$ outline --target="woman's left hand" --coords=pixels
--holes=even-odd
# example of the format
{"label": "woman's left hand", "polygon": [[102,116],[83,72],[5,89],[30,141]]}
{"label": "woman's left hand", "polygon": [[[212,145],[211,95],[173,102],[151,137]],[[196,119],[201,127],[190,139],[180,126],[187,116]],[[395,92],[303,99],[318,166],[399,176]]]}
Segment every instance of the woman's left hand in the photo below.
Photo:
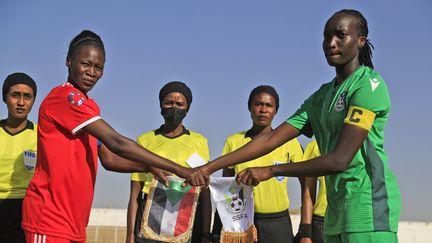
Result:
{"label": "woman's left hand", "polygon": [[266,167],[254,167],[248,168],[242,171],[237,175],[236,180],[238,184],[242,183],[246,185],[252,186],[256,186],[262,181],[268,180],[269,179],[273,177],[271,169],[271,165]]}

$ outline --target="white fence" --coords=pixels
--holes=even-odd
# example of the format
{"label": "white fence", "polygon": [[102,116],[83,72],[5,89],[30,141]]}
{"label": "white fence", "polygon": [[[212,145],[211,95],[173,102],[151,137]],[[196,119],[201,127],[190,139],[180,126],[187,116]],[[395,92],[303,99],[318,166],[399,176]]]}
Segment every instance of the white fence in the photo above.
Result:
{"label": "white fence", "polygon": [[[91,212],[89,224],[90,227],[95,227],[96,231],[94,236],[96,240],[98,237],[98,227],[114,227],[115,233],[114,235],[117,239],[117,230],[125,230],[126,224],[126,209],[115,209],[97,208],[93,208]],[[399,243],[432,243],[432,222],[413,222],[403,221],[399,223]],[[297,214],[291,215],[293,228],[293,232],[297,232],[297,228],[299,224],[300,218]]]}

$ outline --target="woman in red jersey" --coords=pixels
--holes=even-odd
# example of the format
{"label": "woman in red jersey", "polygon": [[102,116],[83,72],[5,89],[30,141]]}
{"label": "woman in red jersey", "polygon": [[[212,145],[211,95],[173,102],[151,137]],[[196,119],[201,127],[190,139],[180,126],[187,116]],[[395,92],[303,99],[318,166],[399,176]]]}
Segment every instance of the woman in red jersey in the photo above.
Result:
{"label": "woman in red jersey", "polygon": [[172,172],[182,177],[188,176],[193,170],[178,165],[168,160],[154,154],[143,148],[133,141],[119,134],[100,117],[100,110],[95,101],[87,95],[103,74],[105,59],[105,52],[103,43],[100,37],[91,31],[85,30],[75,37],[70,43],[66,61],[68,69],[68,81],[54,88],[45,98],[40,106],[38,122],[38,162],[34,176],[29,186],[23,205],[23,220],[22,225],[25,232],[27,242],[85,242],[86,236],[86,230],[93,198],[97,167],[97,140],[101,141],[112,152],[131,161],[119,160],[115,168],[120,171],[135,170],[140,167],[134,166],[132,160],[141,163],[142,169],[146,166],[152,166]]}

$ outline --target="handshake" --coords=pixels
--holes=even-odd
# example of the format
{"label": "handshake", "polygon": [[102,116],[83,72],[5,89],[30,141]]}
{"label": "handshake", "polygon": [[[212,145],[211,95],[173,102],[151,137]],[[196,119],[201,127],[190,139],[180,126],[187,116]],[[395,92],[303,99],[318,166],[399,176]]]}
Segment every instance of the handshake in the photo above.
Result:
{"label": "handshake", "polygon": [[[210,163],[200,166],[193,168],[179,167],[175,173],[178,176],[185,179],[183,186],[189,185],[194,186],[204,187],[208,187],[210,180],[210,175],[220,168],[216,168],[215,163],[210,162]],[[270,179],[274,176],[270,165],[265,167],[254,167],[248,168],[242,171],[236,175],[236,181],[238,184],[242,183],[246,185],[252,186],[256,186],[262,181]],[[169,183],[166,177],[170,174],[163,170],[153,167],[149,167],[149,172],[153,174],[155,178],[162,182],[164,185],[168,186]]]}

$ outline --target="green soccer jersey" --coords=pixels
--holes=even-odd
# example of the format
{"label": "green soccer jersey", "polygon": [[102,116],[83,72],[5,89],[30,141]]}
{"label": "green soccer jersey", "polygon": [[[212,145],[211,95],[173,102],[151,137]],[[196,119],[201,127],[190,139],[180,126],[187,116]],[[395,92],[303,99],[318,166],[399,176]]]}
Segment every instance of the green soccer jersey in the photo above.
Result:
{"label": "green soccer jersey", "polygon": [[401,197],[396,178],[388,167],[386,154],[383,147],[384,139],[384,129],[390,109],[390,100],[387,87],[380,75],[369,67],[361,66],[337,87],[334,80],[321,86],[321,88],[308,98],[296,113],[286,121],[309,136],[315,135],[322,155],[330,153],[335,147],[344,124],[349,124],[358,126],[369,131],[367,137],[345,172],[326,176],[328,206],[325,220],[324,233],[332,235],[347,232],[386,231],[397,232],[401,203]]}

